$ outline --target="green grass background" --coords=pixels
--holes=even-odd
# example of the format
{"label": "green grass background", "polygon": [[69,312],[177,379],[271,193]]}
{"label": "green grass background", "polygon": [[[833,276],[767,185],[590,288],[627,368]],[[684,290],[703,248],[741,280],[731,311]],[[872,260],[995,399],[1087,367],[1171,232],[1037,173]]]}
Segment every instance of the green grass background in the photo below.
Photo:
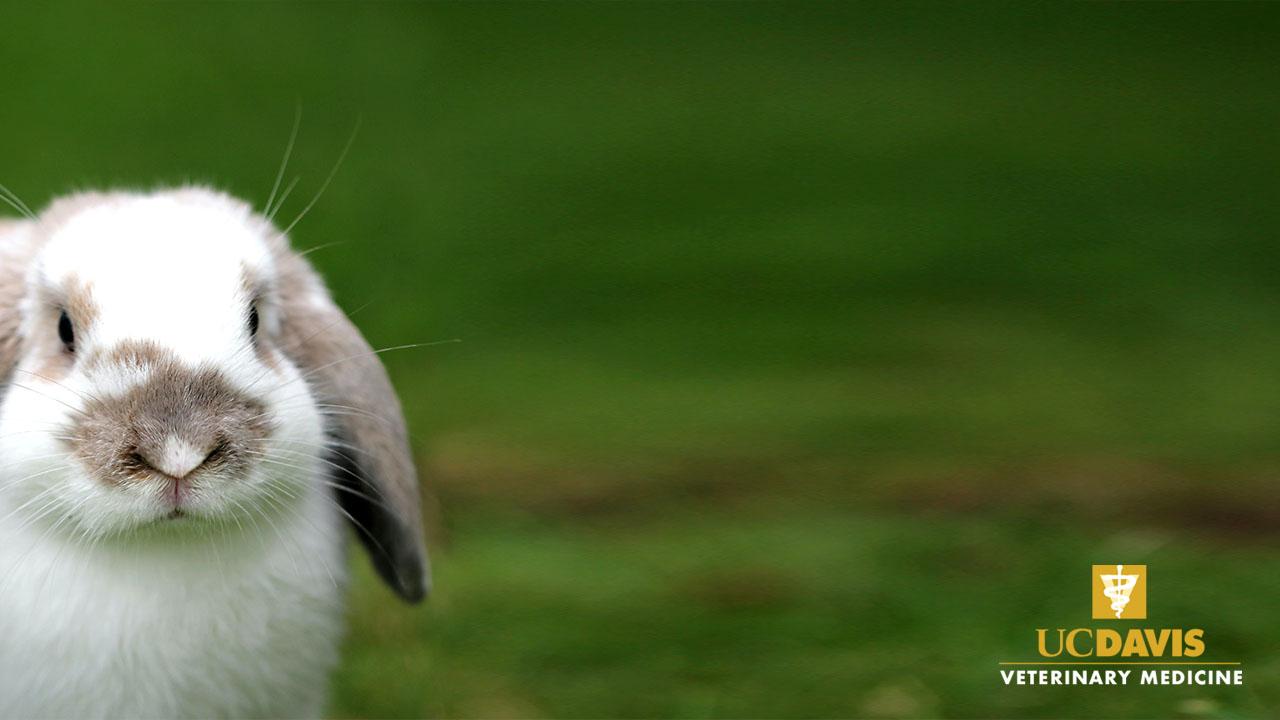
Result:
{"label": "green grass background", "polygon": [[[438,589],[425,607],[400,606],[358,558],[348,641],[329,712],[336,717],[1264,717],[1280,713],[1280,134],[1280,7],[1264,4],[182,3],[9,4],[0,9],[0,180],[36,206],[77,187],[207,182],[263,203],[299,101],[304,115],[293,167],[303,178],[281,217],[296,215],[326,175],[359,116],[364,126],[334,185],[293,234],[300,249],[340,242],[310,255],[375,347],[458,338],[464,342],[385,356],[407,410],[424,479]],[[1204,628],[1209,658],[1245,662],[1245,688],[1003,688],[995,663],[1034,656],[1034,628],[1089,625],[1088,565],[1116,561],[1149,564],[1151,625]]]}

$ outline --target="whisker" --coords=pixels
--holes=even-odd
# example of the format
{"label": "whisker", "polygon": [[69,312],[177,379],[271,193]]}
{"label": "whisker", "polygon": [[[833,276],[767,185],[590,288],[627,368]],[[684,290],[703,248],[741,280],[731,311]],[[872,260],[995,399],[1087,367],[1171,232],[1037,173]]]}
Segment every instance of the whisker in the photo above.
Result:
{"label": "whisker", "polygon": [[[325,500],[331,504],[331,505],[366,536],[386,559],[391,560],[392,556],[388,552],[377,539],[377,537],[368,530],[369,529],[357,520],[338,503],[336,499],[330,496],[325,496]],[[276,481],[268,480],[268,485],[284,492],[291,497],[297,497],[291,493],[288,493],[286,489]]]}
{"label": "whisker", "polygon": [[66,427],[60,423],[54,422],[43,422],[38,424],[40,427],[34,427],[37,423],[25,423],[29,426],[34,426],[27,429],[14,431],[2,434],[0,434],[0,440],[11,438],[19,435],[40,433],[47,434],[56,439],[68,440],[72,439],[64,435],[53,434],[56,433],[63,433],[67,431]]}
{"label": "whisker", "polygon": [[269,551],[266,545],[265,534],[256,519],[252,507],[246,507],[237,500],[233,498],[229,498],[230,501],[239,512],[243,513],[245,517],[253,526],[254,530],[254,534],[258,539],[264,556],[269,555]]}
{"label": "whisker", "polygon": [[[243,534],[245,530],[237,513],[231,513],[230,516],[235,523],[240,533]],[[233,498],[227,497],[228,501],[239,510],[243,510],[238,502]]]}
{"label": "whisker", "polygon": [[[20,570],[32,554],[53,532],[52,528],[47,528],[29,543],[26,551],[18,558],[17,562],[8,568],[8,573],[0,587],[0,596],[5,594],[11,581],[21,576]],[[57,511],[58,507],[58,499],[54,498],[44,505],[38,513],[18,528],[18,532],[22,532],[45,517]]]}
{"label": "whisker", "polygon": [[3,200],[13,208],[28,219],[35,220],[36,216],[34,212],[15,193],[5,186],[0,183],[0,200]]}
{"label": "whisker", "polygon": [[389,561],[393,561],[393,557],[379,541],[375,535],[364,525],[355,519],[335,498],[330,497],[326,499],[344,516],[370,540],[382,555],[385,558]]}
{"label": "whisker", "polygon": [[[298,495],[289,491],[285,486],[269,481],[268,488],[279,492],[294,500],[299,500]],[[340,587],[330,568],[329,564],[321,558],[319,561],[321,568],[329,578],[334,588]],[[299,516],[313,529],[320,533],[319,528],[313,523],[304,514]],[[275,500],[273,494],[268,493],[268,500]],[[276,507],[283,508],[282,504],[273,503]],[[301,549],[295,541],[294,545],[301,553]]]}
{"label": "whisker", "polygon": [[364,417],[381,422],[390,426],[394,426],[394,424],[390,419],[372,412],[358,408],[350,406],[327,403],[317,403],[313,406],[322,410],[334,410],[331,412],[322,412],[322,414],[337,416]]}
{"label": "whisker", "polygon": [[290,182],[280,197],[277,206],[266,216],[268,220],[274,220],[276,215],[295,188],[302,177],[297,174]]}
{"label": "whisker", "polygon": [[[0,523],[4,523],[14,516],[41,499],[51,494],[57,490],[57,486],[52,486],[46,488],[12,510],[2,518],[0,518]],[[53,499],[42,508],[54,503],[57,499]],[[24,481],[32,479],[40,474],[23,479]]]}
{"label": "whisker", "polygon": [[[340,323],[344,318],[340,316],[335,320],[303,338],[292,343],[280,349],[281,353],[287,357],[289,353],[296,349]],[[250,389],[256,389],[257,384],[273,372],[272,368],[265,366],[249,384]],[[371,305],[374,301],[370,300],[360,306],[354,311],[345,315],[347,319]]]}
{"label": "whisker", "polygon": [[333,242],[327,243],[312,247],[306,250],[297,253],[299,257],[304,257],[314,252],[339,245],[347,244],[347,241],[335,241]]}
{"label": "whisker", "polygon": [[17,371],[26,373],[40,379],[58,386],[76,395],[82,399],[87,399],[99,402],[103,402],[100,398],[90,393],[83,393],[58,381],[38,373],[20,368],[16,368]]}
{"label": "whisker", "polygon": [[81,409],[77,408],[66,402],[47,393],[42,392],[32,387],[15,382],[9,383],[14,387],[18,387],[45,397],[61,404],[75,412],[88,418],[88,414]]}
{"label": "whisker", "polygon": [[[383,499],[375,498],[350,487],[321,476],[319,480],[323,485],[352,494],[382,508],[390,511],[391,507]],[[310,468],[269,457],[265,457],[260,461],[304,472],[311,470]],[[348,469],[318,457],[318,459],[346,473]]]}
{"label": "whisker", "polygon": [[362,118],[358,117],[353,131],[334,166],[311,201],[307,204],[299,215],[283,230],[282,234],[286,235],[306,216],[319,200],[334,178],[346,157],[356,138],[362,122]]}
{"label": "whisker", "polygon": [[33,457],[27,457],[0,465],[0,471],[1,471],[38,461],[64,457],[68,454],[64,452],[59,452]]}
{"label": "whisker", "polygon": [[269,218],[274,215],[272,208],[274,203],[294,147],[299,129],[302,115],[302,107],[300,101],[295,108],[295,118],[283,158],[278,170],[272,189],[264,210]]}
{"label": "whisker", "polygon": [[279,390],[299,380],[304,380],[323,370],[338,364],[361,358],[380,355],[389,352],[448,344],[462,343],[462,339],[454,338],[452,339],[422,343],[415,343],[389,347],[364,352],[330,362],[310,370],[296,378],[278,386],[271,390]]}
{"label": "whisker", "polygon": [[[353,444],[334,439],[330,439],[327,443],[313,443],[296,440],[282,439],[278,441],[287,446],[294,446],[316,450],[326,453],[331,453],[355,465],[359,463],[358,459],[343,451],[351,451],[356,454],[367,456],[369,453],[365,449]],[[284,449],[286,452],[297,453],[301,451]],[[311,453],[301,453],[311,457]]]}

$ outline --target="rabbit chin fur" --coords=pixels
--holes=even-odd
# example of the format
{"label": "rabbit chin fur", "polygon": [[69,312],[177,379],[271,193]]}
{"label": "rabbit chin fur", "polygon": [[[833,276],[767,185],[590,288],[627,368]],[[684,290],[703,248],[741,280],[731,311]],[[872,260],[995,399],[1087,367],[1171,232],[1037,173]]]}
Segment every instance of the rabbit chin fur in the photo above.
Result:
{"label": "rabbit chin fur", "polygon": [[336,664],[342,628],[345,528],[334,504],[317,490],[301,500],[300,512],[225,536],[216,545],[163,534],[116,544],[100,543],[90,551],[84,543],[37,537],[43,530],[21,530],[13,520],[0,525],[0,718],[42,718],[319,717],[323,710],[329,673]]}
{"label": "rabbit chin fur", "polygon": [[[82,397],[118,393],[146,375],[135,365],[119,377],[89,384],[78,370],[56,382],[37,374],[0,377],[0,717],[42,718],[141,717],[289,717],[321,715],[343,628],[347,519],[324,479],[332,465],[318,452],[283,468],[260,462],[254,473],[284,475],[290,491],[243,515],[218,506],[177,520],[155,519],[157,499],[106,487],[82,467],[56,466],[36,487],[59,485],[54,496],[70,523],[39,518],[46,506],[31,506],[30,471],[51,466],[65,439],[49,429],[62,426]],[[178,363],[211,363],[242,388],[261,375],[253,353],[228,351],[244,315],[227,313],[231,295],[198,297],[204,290],[231,292],[246,264],[270,264],[253,232],[266,233],[244,204],[211,192],[190,190],[171,195],[125,196],[89,224],[70,222],[53,233],[27,282],[64,264],[93,279],[102,307],[84,350],[138,336],[172,350]],[[279,421],[276,435],[321,448],[328,424],[311,396],[299,403],[299,384],[260,395]],[[39,223],[0,227],[0,264],[17,257]],[[380,366],[366,358],[368,376],[379,381],[364,414],[399,412]],[[308,268],[296,271],[306,304],[343,319]],[[402,438],[396,437],[397,458],[403,457],[404,507],[416,509],[416,487]],[[283,354],[273,364],[283,386],[304,376]],[[27,307],[27,337],[43,332],[57,341],[57,318],[38,324]],[[220,245],[188,245],[187,262],[175,269],[176,251],[163,243],[194,243],[202,237]],[[397,524],[385,520],[380,524],[413,539],[415,514]],[[420,594],[421,577],[406,573],[406,595]],[[421,553],[406,552],[404,567],[422,568]],[[75,534],[68,526],[104,522],[108,525]],[[158,225],[123,222],[140,212]],[[282,319],[263,313],[263,333]],[[233,503],[240,479],[224,493]],[[336,345],[338,355],[352,355],[351,346]],[[70,241],[83,230],[93,242]],[[34,365],[26,354],[15,372]],[[0,271],[0,306],[4,301],[4,273]],[[242,257],[221,257],[238,247]],[[101,248],[114,243],[115,255]]]}

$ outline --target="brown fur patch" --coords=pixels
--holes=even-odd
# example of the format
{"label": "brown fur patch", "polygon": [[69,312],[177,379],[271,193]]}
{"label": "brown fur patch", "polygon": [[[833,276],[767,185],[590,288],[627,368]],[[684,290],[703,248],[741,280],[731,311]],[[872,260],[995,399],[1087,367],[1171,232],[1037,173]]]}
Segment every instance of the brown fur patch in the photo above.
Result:
{"label": "brown fur patch", "polygon": [[90,399],[71,427],[73,453],[94,476],[108,484],[145,481],[161,473],[146,464],[145,459],[159,456],[170,439],[177,438],[199,449],[214,453],[194,476],[194,483],[209,470],[221,470],[233,474],[248,469],[255,454],[261,451],[273,428],[262,404],[233,388],[215,368],[191,369],[153,343],[126,343],[109,352],[88,358],[87,372],[109,372],[113,366],[145,367],[147,381],[118,396]]}
{"label": "brown fur patch", "polygon": [[82,279],[77,275],[71,275],[66,281],[64,288],[65,308],[78,332],[82,332],[92,326],[96,321],[99,315],[99,308],[93,298],[91,283]]}
{"label": "brown fur patch", "polygon": [[36,354],[42,361],[36,370],[37,376],[59,381],[69,373],[75,363],[75,356],[67,351],[57,333],[58,322],[62,311],[66,312],[71,322],[75,336],[82,338],[99,316],[99,308],[92,296],[91,285],[76,275],[70,275],[57,296],[61,299],[56,303],[50,303],[44,311],[32,341]]}
{"label": "brown fur patch", "polygon": [[26,292],[26,275],[37,248],[30,222],[5,222],[0,228],[0,389],[7,380],[17,362],[20,352],[20,334],[21,317],[20,304]]}
{"label": "brown fur patch", "polygon": [[[36,289],[26,287],[26,277],[31,264],[44,241],[77,214],[92,207],[120,201],[128,195],[121,193],[84,192],[56,200],[33,221],[5,221],[0,224],[0,384],[8,380],[23,351],[21,332],[21,300]],[[47,359],[36,372],[48,371],[49,376],[64,374],[71,364],[57,355],[56,315],[53,320],[54,343],[50,346],[36,349],[40,356]]]}
{"label": "brown fur patch", "polygon": [[108,351],[94,353],[85,360],[87,372],[92,373],[111,366],[124,366],[134,368],[145,368],[165,362],[174,363],[172,353],[151,340],[137,340],[117,345]]}

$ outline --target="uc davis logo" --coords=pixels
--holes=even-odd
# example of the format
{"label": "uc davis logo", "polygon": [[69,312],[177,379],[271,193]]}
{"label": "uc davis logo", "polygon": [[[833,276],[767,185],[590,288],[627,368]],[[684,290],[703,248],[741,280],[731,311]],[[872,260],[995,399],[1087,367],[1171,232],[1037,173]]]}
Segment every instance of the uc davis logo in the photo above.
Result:
{"label": "uc davis logo", "polygon": [[1092,619],[1119,619],[1134,620],[1147,619],[1147,565],[1092,565]]}
{"label": "uc davis logo", "polygon": [[[1129,685],[1131,679],[1140,685],[1182,685],[1187,686],[1244,685],[1241,662],[1201,659],[1206,650],[1203,628],[1145,627],[1143,622],[1120,627],[1098,623],[1093,627],[1040,627],[1035,629],[1038,658],[1001,661],[1000,677],[1005,685]],[[1147,616],[1147,565],[1092,565],[1091,581],[1092,617],[1096,620],[1144,620]]]}

